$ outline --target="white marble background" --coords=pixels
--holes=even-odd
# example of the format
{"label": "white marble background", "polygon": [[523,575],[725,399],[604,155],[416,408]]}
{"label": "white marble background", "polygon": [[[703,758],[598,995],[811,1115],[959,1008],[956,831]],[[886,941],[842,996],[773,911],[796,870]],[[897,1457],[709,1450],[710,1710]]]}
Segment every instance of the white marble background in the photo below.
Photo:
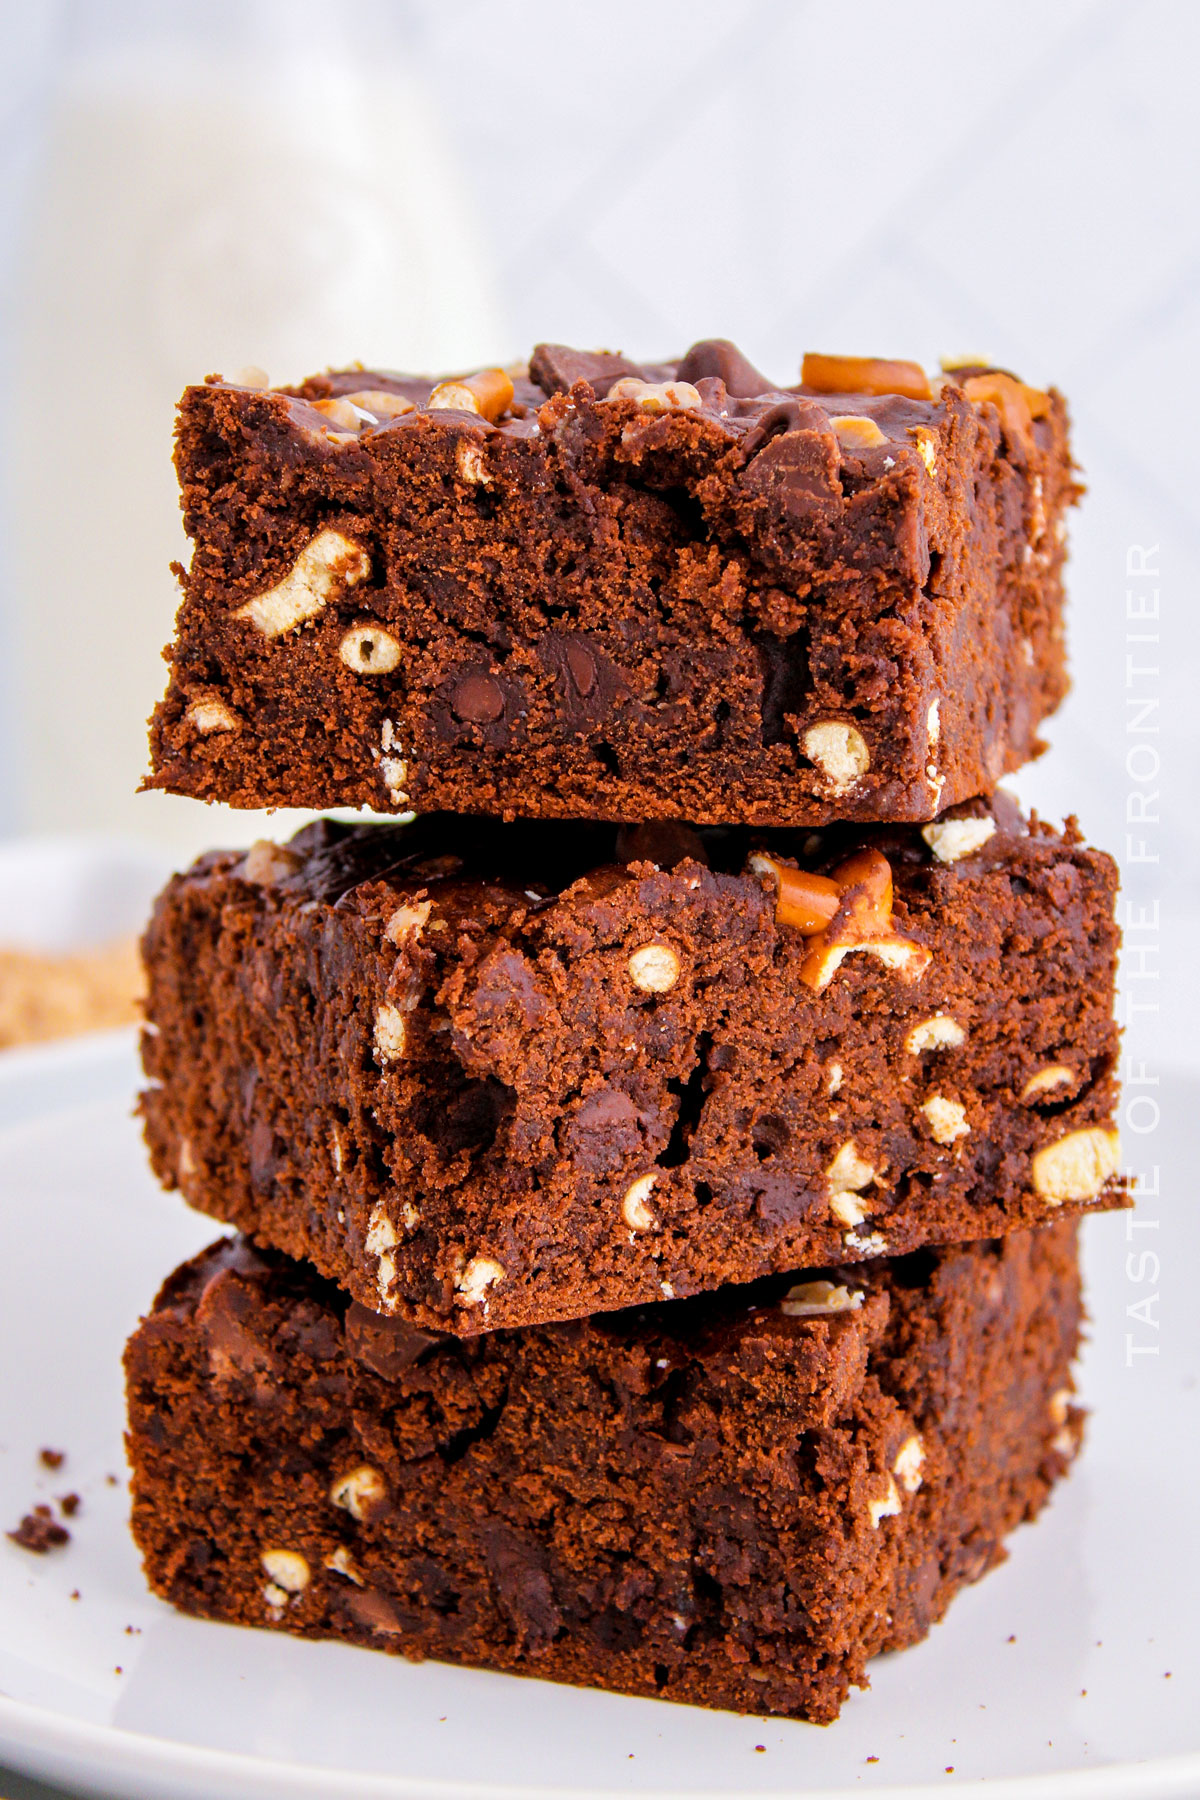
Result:
{"label": "white marble background", "polygon": [[[1090,492],[1073,535],[1071,635],[1075,693],[1050,729],[1053,751],[1016,785],[1051,816],[1077,811],[1090,837],[1122,853],[1129,833],[1161,861],[1126,867],[1129,891],[1168,920],[1162,1027],[1179,1056],[1199,1040],[1200,830],[1192,797],[1200,772],[1200,518],[1194,469],[1200,428],[1200,111],[1195,98],[1200,11],[1185,0],[1010,0],[1002,7],[943,0],[784,3],[780,0],[377,0],[46,3],[3,10],[8,54],[0,58],[0,300],[7,368],[0,492],[0,718],[7,769],[0,820],[9,830],[105,827],[190,848],[245,826],[184,802],[133,796],[175,599],[164,565],[180,548],[168,451],[171,403],[185,379],[255,361],[280,380],[352,356],[413,367],[513,358],[540,336],[666,354],[705,334],[728,334],[777,379],[793,379],[805,347],[916,356],[975,350],[1068,393]],[[1128,554],[1155,544],[1161,611],[1157,644],[1125,645]],[[1155,737],[1126,736],[1126,692],[1157,698]],[[1162,769],[1149,781],[1130,778],[1125,757],[1134,742],[1158,752]],[[1126,649],[1155,674],[1126,676]],[[1129,824],[1138,806],[1161,824]]]}

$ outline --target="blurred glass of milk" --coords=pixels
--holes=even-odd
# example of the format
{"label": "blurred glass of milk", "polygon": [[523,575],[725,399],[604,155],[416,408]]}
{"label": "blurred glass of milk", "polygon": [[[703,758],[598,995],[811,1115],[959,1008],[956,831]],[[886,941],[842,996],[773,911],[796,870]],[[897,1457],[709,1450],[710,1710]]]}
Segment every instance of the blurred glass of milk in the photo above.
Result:
{"label": "blurred glass of milk", "polygon": [[5,629],[17,793],[8,795],[13,825],[39,831],[95,827],[155,835],[184,849],[263,829],[256,816],[217,815],[189,801],[134,794],[146,764],[145,719],[166,681],[161,657],[178,599],[168,562],[187,559],[170,456],[174,403],[187,382],[257,364],[277,383],[351,361],[436,372],[504,358],[482,246],[448,162],[441,132],[404,67],[404,7],[286,0],[167,5],[95,1],[61,7],[45,60],[44,97],[13,272],[6,464]]}

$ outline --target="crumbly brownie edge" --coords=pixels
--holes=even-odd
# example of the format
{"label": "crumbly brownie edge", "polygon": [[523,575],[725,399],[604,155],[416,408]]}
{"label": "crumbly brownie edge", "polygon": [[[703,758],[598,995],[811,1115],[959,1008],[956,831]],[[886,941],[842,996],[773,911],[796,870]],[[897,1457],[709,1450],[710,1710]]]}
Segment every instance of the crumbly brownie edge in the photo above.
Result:
{"label": "crumbly brownie edge", "polygon": [[569,1682],[750,1712],[830,1721],[874,1654],[922,1638],[958,1588],[1001,1560],[1005,1533],[1036,1514],[1078,1447],[1082,1417],[1071,1396],[1081,1304],[1072,1224],[833,1275],[834,1293],[863,1296],[857,1310],[838,1310],[806,1284],[789,1309],[787,1281],[611,1317],[457,1342],[373,1317],[302,1268],[227,1241],[176,1273],[127,1348],[134,1531],[154,1591],[191,1614]]}

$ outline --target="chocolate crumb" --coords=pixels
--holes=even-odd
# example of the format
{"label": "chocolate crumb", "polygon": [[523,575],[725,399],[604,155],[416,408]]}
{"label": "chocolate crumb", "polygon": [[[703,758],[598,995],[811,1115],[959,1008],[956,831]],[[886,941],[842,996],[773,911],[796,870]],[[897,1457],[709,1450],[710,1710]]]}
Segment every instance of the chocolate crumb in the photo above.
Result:
{"label": "chocolate crumb", "polygon": [[106,1484],[114,1487],[119,1485],[119,1480],[117,1476],[110,1473],[105,1476]]}
{"label": "chocolate crumb", "polygon": [[79,1511],[81,1504],[81,1496],[77,1493],[71,1492],[59,1498],[58,1503],[61,1513],[67,1517],[74,1517]]}
{"label": "chocolate crumb", "polygon": [[70,1533],[54,1520],[49,1507],[37,1504],[32,1511],[23,1517],[18,1527],[6,1534],[14,1543],[36,1554],[46,1554],[51,1548],[64,1545],[70,1540]]}
{"label": "chocolate crumb", "polygon": [[66,1452],[52,1448],[44,1447],[39,1451],[39,1460],[48,1469],[57,1470],[63,1465],[66,1459]]}

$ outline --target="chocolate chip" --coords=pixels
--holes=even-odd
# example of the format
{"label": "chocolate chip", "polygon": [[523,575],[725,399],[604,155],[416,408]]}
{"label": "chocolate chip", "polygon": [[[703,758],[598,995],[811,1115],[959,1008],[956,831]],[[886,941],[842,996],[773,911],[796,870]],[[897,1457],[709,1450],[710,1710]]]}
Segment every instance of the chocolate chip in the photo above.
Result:
{"label": "chocolate chip", "polygon": [[595,641],[579,633],[550,631],[543,634],[537,646],[538,658],[544,668],[554,676],[560,708],[571,731],[584,730],[603,721],[627,695],[627,686],[621,673]]}
{"label": "chocolate chip", "polygon": [[587,381],[598,398],[602,398],[617,379],[626,376],[639,377],[643,372],[641,366],[622,356],[604,352],[584,352],[562,345],[542,344],[535,347],[530,364],[530,377],[547,396],[568,392],[576,382]]}
{"label": "chocolate chip", "polygon": [[738,398],[752,398],[776,391],[775,385],[760,373],[736,347],[731,341],[724,339],[709,339],[694,343],[678,366],[675,379],[695,384],[701,379],[715,377],[723,381],[728,394]]}
{"label": "chocolate chip", "polygon": [[504,711],[504,694],[498,683],[487,675],[470,675],[461,681],[454,690],[451,705],[455,716],[462,722],[484,724],[493,723],[501,717]]}
{"label": "chocolate chip", "polygon": [[563,1623],[546,1566],[546,1553],[539,1543],[501,1526],[487,1528],[485,1539],[489,1569],[501,1610],[507,1618],[523,1651],[535,1651],[551,1641],[561,1628]]}
{"label": "chocolate chip", "polygon": [[[790,401],[768,409],[743,441],[743,451],[752,456],[740,480],[749,492],[762,495],[787,522],[806,522],[809,529],[822,504],[831,509],[841,505],[840,467],[837,443],[825,422],[824,429],[815,429],[804,423],[805,402]],[[756,447],[775,426],[782,435],[773,435],[762,449]]]}
{"label": "chocolate chip", "polygon": [[644,1143],[644,1119],[635,1102],[623,1091],[602,1087],[582,1101],[574,1117],[566,1122],[565,1146],[578,1171],[594,1177],[612,1178],[634,1155],[640,1154]]}
{"label": "chocolate chip", "polygon": [[837,444],[829,424],[829,416],[817,402],[797,396],[772,396],[765,404],[739,408],[741,415],[754,418],[754,424],[742,441],[742,455],[758,461],[764,446],[773,445],[781,435],[791,438],[797,435],[821,440],[815,448],[809,444],[791,445],[782,455],[794,461],[820,461],[829,468],[822,468],[821,486],[830,485],[839,463]]}
{"label": "chocolate chip", "polygon": [[597,679],[597,669],[595,659],[589,650],[576,639],[569,639],[566,645],[565,656],[571,678],[580,696],[585,698],[591,694]]}
{"label": "chocolate chip", "polygon": [[238,1376],[266,1376],[275,1370],[275,1359],[268,1345],[255,1335],[254,1323],[261,1316],[257,1298],[245,1281],[233,1268],[220,1269],[206,1284],[196,1307],[196,1322],[206,1335],[214,1378],[227,1381]]}
{"label": "chocolate chip", "polygon": [[345,1316],[345,1335],[348,1352],[356,1360],[385,1380],[393,1380],[418,1363],[426,1353],[442,1344],[446,1339],[444,1334],[430,1333],[402,1320],[376,1314],[357,1302],[352,1302]]}
{"label": "chocolate chip", "polygon": [[356,1623],[378,1634],[400,1635],[404,1628],[399,1612],[391,1600],[378,1590],[368,1587],[345,1596],[344,1605]]}

